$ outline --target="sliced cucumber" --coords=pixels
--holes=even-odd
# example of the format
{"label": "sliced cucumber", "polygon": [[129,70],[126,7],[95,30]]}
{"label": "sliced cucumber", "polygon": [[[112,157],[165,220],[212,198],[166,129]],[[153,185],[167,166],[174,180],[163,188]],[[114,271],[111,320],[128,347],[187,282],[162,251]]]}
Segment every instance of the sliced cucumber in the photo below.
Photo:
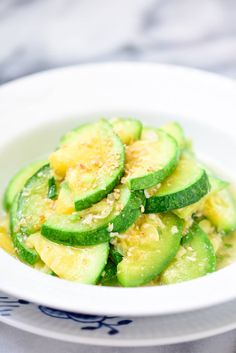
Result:
{"label": "sliced cucumber", "polygon": [[205,275],[216,270],[216,259],[215,255],[214,250],[207,236],[199,226],[195,223],[191,228],[186,236],[182,240],[182,246],[176,257],[173,261],[161,275],[160,284],[171,284],[185,281],[194,279]]}
{"label": "sliced cucumber", "polygon": [[222,241],[219,248],[218,249],[216,254],[217,260],[217,270],[218,270],[236,262],[236,232],[232,232],[226,236],[221,237]]}
{"label": "sliced cucumber", "polygon": [[119,252],[123,252],[124,257],[117,267],[117,276],[121,285],[127,287],[143,285],[148,283],[159,275],[173,258],[179,249],[182,231],[182,221],[176,216],[171,214],[153,215],[142,215],[134,225],[123,235],[117,237],[115,246]]}
{"label": "sliced cucumber", "polygon": [[37,161],[30,164],[19,171],[10,181],[5,192],[3,201],[4,209],[9,210],[13,202],[15,197],[22,189],[29,178],[40,168],[44,165],[45,165],[45,161]]}
{"label": "sliced cucumber", "polygon": [[41,231],[44,236],[51,240],[56,242],[74,246],[83,245],[93,245],[109,241],[111,233],[124,231],[134,223],[141,213],[141,207],[145,202],[143,191],[131,192],[127,186],[121,186],[114,190],[114,192],[105,199],[94,205],[90,208],[73,214],[71,215],[55,214],[49,217],[43,225]]}
{"label": "sliced cucumber", "polygon": [[129,145],[138,140],[141,138],[142,128],[142,123],[139,121],[135,119],[127,118],[116,118],[111,121],[111,122],[113,126],[114,130],[124,144]]}
{"label": "sliced cucumber", "polygon": [[[21,260],[31,265],[36,264],[39,259],[37,252],[33,249],[29,248],[25,243],[27,236],[36,229],[40,228],[40,222],[43,222],[42,216],[47,208],[47,202],[48,180],[50,177],[49,165],[44,166],[37,169],[36,173],[32,176],[33,168],[28,167],[28,175],[26,169],[24,174],[27,181],[21,192],[15,196],[15,198],[10,209],[10,230],[13,243],[17,254]],[[42,162],[34,164],[35,169]]]}
{"label": "sliced cucumber", "polygon": [[122,260],[123,256],[111,245],[110,247],[109,258],[107,263],[102,274],[101,275],[100,283],[103,285],[108,286],[119,286],[119,283],[117,279],[117,266]]}
{"label": "sliced cucumber", "polygon": [[174,213],[181,218],[186,219],[190,217],[195,213],[202,213],[202,211],[204,204],[210,196],[225,188],[229,185],[229,183],[216,177],[212,175],[208,174],[208,177],[210,185],[210,191],[203,198],[196,202],[188,206],[178,209],[174,210]]}
{"label": "sliced cucumber", "polygon": [[111,246],[110,249],[110,257],[113,262],[117,265],[122,261],[123,257],[120,252],[117,251],[114,247],[115,246]]}
{"label": "sliced cucumber", "polygon": [[51,177],[48,181],[48,198],[53,200],[57,198],[58,194],[57,196],[57,185],[56,181],[54,177]]}
{"label": "sliced cucumber", "polygon": [[60,148],[50,155],[50,164],[57,177],[61,179],[65,179],[68,183],[75,196],[75,209],[78,211],[85,209],[104,198],[119,182],[123,174],[125,157],[124,146],[119,138],[115,133],[110,123],[103,119],[95,123],[84,125],[68,134],[62,141]]}
{"label": "sliced cucumber", "polygon": [[185,147],[186,143],[186,139],[183,128],[181,126],[178,122],[173,121],[161,126],[160,129],[164,131],[174,138],[178,144],[180,148],[181,149],[183,149]]}
{"label": "sliced cucumber", "polygon": [[19,230],[17,225],[18,223],[17,216],[18,199],[18,195],[16,195],[14,200],[10,209],[10,231],[12,240],[17,254],[20,259],[25,262],[31,265],[34,265],[39,259],[39,257],[37,253],[34,249],[29,248],[25,243],[25,238],[26,238]]}
{"label": "sliced cucumber", "polygon": [[236,230],[236,202],[232,194],[228,189],[224,189],[215,194],[211,195],[204,204],[202,212],[204,216],[208,218],[217,229],[218,231],[226,233]]}
{"label": "sliced cucumber", "polygon": [[153,134],[152,138],[147,138],[137,141],[126,147],[126,166],[124,182],[127,182],[132,190],[146,189],[155,185],[161,182],[173,172],[178,162],[179,156],[179,149],[175,140],[163,131],[159,130],[149,130]]}
{"label": "sliced cucumber", "polygon": [[101,285],[106,286],[118,286],[119,284],[117,278],[117,265],[109,259],[101,275],[100,281]]}
{"label": "sliced cucumber", "polygon": [[52,176],[52,172],[49,165],[45,165],[36,172],[27,182],[24,187],[19,196],[18,203],[15,226],[15,232],[18,233],[20,232],[27,235],[37,232],[41,227],[45,220],[53,211],[54,201],[49,199],[48,198],[48,183]]}
{"label": "sliced cucumber", "polygon": [[35,233],[28,238],[27,242],[33,245],[42,260],[58,277],[71,281],[89,284],[95,284],[104,268],[107,261],[109,250],[109,244],[106,243],[95,246],[75,248],[76,247],[67,247],[63,245],[57,244],[45,238],[38,233]]}
{"label": "sliced cucumber", "polygon": [[210,241],[214,249],[214,252],[217,253],[223,242],[223,238],[224,238],[216,229],[209,220],[204,217],[200,218],[196,218],[196,221],[201,229],[207,234],[208,238]]}
{"label": "sliced cucumber", "polygon": [[60,184],[60,190],[58,194],[58,197],[55,203],[55,212],[58,214],[70,215],[71,214],[76,211],[75,210],[74,203],[74,199],[73,194],[69,186],[68,182],[65,181]]}
{"label": "sliced cucumber", "polygon": [[[55,275],[53,271],[40,259],[34,264],[33,268],[39,271],[49,275]],[[32,244],[31,245],[32,247]]]}
{"label": "sliced cucumber", "polygon": [[199,201],[202,197],[208,193],[209,189],[209,181],[206,173],[197,163],[194,159],[187,155],[183,154],[175,171],[158,186],[147,190],[149,197],[146,202],[145,213],[154,213],[165,212],[184,207]]}

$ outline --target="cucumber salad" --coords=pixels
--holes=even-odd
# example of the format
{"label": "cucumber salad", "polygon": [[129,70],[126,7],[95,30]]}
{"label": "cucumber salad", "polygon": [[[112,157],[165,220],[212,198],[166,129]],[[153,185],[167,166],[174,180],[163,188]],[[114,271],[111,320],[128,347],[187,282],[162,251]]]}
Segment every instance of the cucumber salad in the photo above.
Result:
{"label": "cucumber salad", "polygon": [[149,285],[166,285],[194,279],[218,270],[236,260],[236,203],[229,183],[221,179],[211,170],[197,160],[190,141],[186,137],[182,127],[176,122],[170,122],[157,128],[143,125],[141,121],[129,118],[118,118],[110,120],[102,119],[95,122],[82,125],[64,135],[55,150],[44,160],[34,162],[23,168],[10,180],[4,195],[4,204],[5,214],[0,221],[0,246],[6,251],[28,265],[47,274],[71,281],[88,284],[130,287]]}

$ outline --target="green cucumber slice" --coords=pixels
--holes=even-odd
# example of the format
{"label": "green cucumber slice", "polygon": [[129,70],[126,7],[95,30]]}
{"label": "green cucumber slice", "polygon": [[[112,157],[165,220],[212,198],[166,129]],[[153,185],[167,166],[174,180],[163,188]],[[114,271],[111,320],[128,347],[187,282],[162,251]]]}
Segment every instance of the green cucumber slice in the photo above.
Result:
{"label": "green cucumber slice", "polygon": [[50,241],[38,233],[35,233],[28,238],[27,242],[33,245],[42,260],[58,277],[71,281],[89,284],[95,284],[99,278],[101,273],[106,265],[109,251],[109,244],[107,243],[100,244],[96,246],[84,247],[77,248],[73,247],[67,247]]}
{"label": "green cucumber slice", "polygon": [[47,198],[48,188],[48,181],[52,175],[49,165],[44,165],[32,176],[28,180],[19,195],[16,196],[14,201],[10,210],[10,227],[12,239],[18,255],[21,260],[30,264],[33,265],[37,262],[39,258],[37,252],[33,249],[30,248],[24,243],[28,235],[39,230],[46,217],[52,210],[53,202]]}
{"label": "green cucumber slice", "polygon": [[206,195],[199,201],[188,206],[178,209],[174,210],[174,213],[179,217],[183,219],[187,219],[193,215],[195,213],[202,213],[202,211],[204,204],[210,196],[225,188],[229,185],[229,183],[219,178],[212,175],[208,174],[208,177],[210,185],[210,190],[207,195]]}
{"label": "green cucumber slice", "polygon": [[109,259],[101,275],[100,281],[99,281],[101,285],[106,286],[119,286],[119,284],[117,278],[117,265]]}
{"label": "green cucumber slice", "polygon": [[220,245],[217,250],[216,256],[217,260],[217,270],[218,270],[225,267],[230,265],[236,262],[236,232],[232,232],[226,236],[221,237],[222,240]]}
{"label": "green cucumber slice", "polygon": [[10,181],[6,189],[3,200],[3,203],[5,210],[9,210],[14,200],[16,195],[20,192],[29,178],[40,168],[47,162],[43,161],[37,161],[30,164],[19,171]]}
{"label": "green cucumber slice", "polygon": [[58,214],[70,215],[71,214],[76,211],[75,210],[74,203],[74,199],[73,194],[69,186],[68,182],[65,181],[60,184],[60,189],[58,193],[58,197],[55,203],[55,212]]}
{"label": "green cucumber slice", "polygon": [[142,215],[135,224],[124,234],[120,237],[118,236],[116,240],[115,246],[119,252],[123,252],[124,257],[117,267],[117,277],[119,282],[122,286],[129,287],[139,286],[148,283],[158,276],[161,273],[176,254],[179,248],[181,239],[183,222],[176,216],[171,214],[167,214],[157,215],[154,214],[150,215]]}
{"label": "green cucumber slice", "polygon": [[223,242],[223,238],[224,238],[216,229],[209,220],[203,216],[201,217],[195,217],[195,221],[198,225],[207,235],[213,247],[215,253],[216,255]]}
{"label": "green cucumber slice", "polygon": [[161,182],[173,172],[177,165],[179,157],[179,149],[175,140],[163,131],[159,130],[150,129],[150,133],[148,136],[142,135],[142,140],[137,141],[126,147],[126,161],[125,176],[122,180],[122,182],[127,183],[132,190],[146,189],[155,185]]}
{"label": "green cucumber slice", "polygon": [[27,182],[19,195],[17,212],[16,215],[15,231],[23,233],[25,235],[29,235],[38,231],[39,231],[46,218],[53,212],[54,201],[49,199],[48,198],[48,183],[52,176],[52,172],[49,165],[45,165],[36,172]]}
{"label": "green cucumber slice", "polygon": [[129,145],[138,140],[141,138],[142,128],[142,123],[139,121],[135,119],[129,118],[117,118],[111,120],[111,123],[115,132],[120,138],[123,143],[127,145]]}
{"label": "green cucumber slice", "polygon": [[56,179],[53,177],[51,177],[48,181],[48,198],[53,200],[57,198],[58,195],[57,190],[57,186]]}
{"label": "green cucumber slice", "polygon": [[122,260],[123,256],[111,245],[110,247],[109,258],[107,263],[101,275],[100,282],[102,285],[107,286],[119,286],[119,283],[117,279],[117,266]]}
{"label": "green cucumber slice", "polygon": [[109,241],[111,233],[124,231],[134,223],[141,213],[142,205],[144,208],[145,199],[143,191],[131,192],[129,188],[126,185],[116,188],[113,193],[107,196],[107,198],[94,205],[90,208],[79,212],[75,212],[71,215],[55,214],[51,215],[42,226],[41,233],[50,240],[67,245],[76,246],[84,245],[84,246],[97,244]]}
{"label": "green cucumber slice", "polygon": [[210,196],[204,204],[202,212],[204,216],[210,220],[212,224],[216,227],[218,231],[226,233],[236,230],[236,202],[232,194],[229,189],[224,189]]}
{"label": "green cucumber slice", "polygon": [[63,139],[60,148],[49,156],[50,164],[56,176],[61,179],[65,179],[68,183],[75,196],[75,208],[78,212],[91,206],[95,203],[103,199],[119,182],[124,172],[125,155],[124,146],[120,139],[113,130],[112,125],[104,119],[97,122],[84,125],[73,131],[68,133]]}
{"label": "green cucumber slice", "polygon": [[189,156],[183,154],[174,172],[162,182],[162,184],[147,190],[146,195],[151,196],[146,201],[145,213],[153,213],[166,212],[180,208],[185,207],[198,201],[209,192],[209,181],[206,172],[198,165],[196,161]]}
{"label": "green cucumber slice", "polygon": [[117,251],[114,247],[115,246],[111,246],[110,249],[110,257],[113,262],[117,265],[122,261],[123,257],[120,252]]}
{"label": "green cucumber slice", "polygon": [[16,217],[17,212],[18,202],[19,195],[16,195],[14,200],[10,209],[10,231],[12,240],[17,254],[20,259],[25,262],[31,265],[34,265],[39,259],[39,257],[37,253],[34,249],[29,248],[25,243],[25,236],[21,233],[16,231],[17,218]]}
{"label": "green cucumber slice", "polygon": [[33,266],[33,268],[39,271],[48,275],[56,276],[56,274],[42,261],[39,257],[39,259]]}
{"label": "green cucumber slice", "polygon": [[186,143],[186,139],[183,128],[181,126],[178,122],[173,121],[165,124],[160,127],[160,129],[164,131],[174,138],[180,148],[181,149],[183,149],[185,147]]}
{"label": "green cucumber slice", "polygon": [[205,275],[216,270],[216,258],[213,247],[207,236],[201,228],[195,223],[194,223],[186,236],[182,240],[182,246],[179,252],[176,257],[162,274],[161,273],[160,284],[171,284],[185,281],[194,279]]}

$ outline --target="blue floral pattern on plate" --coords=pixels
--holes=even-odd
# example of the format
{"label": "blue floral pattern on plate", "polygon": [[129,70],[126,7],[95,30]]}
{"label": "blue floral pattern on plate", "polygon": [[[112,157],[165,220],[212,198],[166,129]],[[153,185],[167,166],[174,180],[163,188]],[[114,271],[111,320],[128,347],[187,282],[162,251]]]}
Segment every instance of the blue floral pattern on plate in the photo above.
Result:
{"label": "blue floral pattern on plate", "polygon": [[39,306],[39,309],[45,314],[52,317],[63,319],[67,319],[84,324],[81,328],[83,330],[88,330],[92,331],[97,330],[102,328],[106,328],[109,335],[114,335],[119,333],[118,327],[121,326],[127,325],[132,323],[132,320],[128,319],[121,319],[116,316],[102,316],[89,315],[78,313],[73,313],[65,311],[57,310],[43,306]]}
{"label": "blue floral pattern on plate", "polygon": [[[108,335],[115,335],[119,333],[119,327],[131,324],[133,321],[129,319],[123,319],[117,316],[108,316],[102,315],[98,316],[94,315],[88,315],[80,313],[75,313],[54,309],[40,305],[36,307],[40,310],[40,312],[48,316],[59,319],[65,319],[80,323],[81,324],[81,330],[94,331],[100,329],[106,329]],[[24,305],[31,304],[31,303],[25,300],[19,299],[11,298],[7,296],[0,296],[0,316],[6,317],[11,316],[14,311]]]}
{"label": "blue floral pattern on plate", "polygon": [[17,299],[11,298],[7,296],[0,296],[0,316],[7,317],[7,316],[11,316],[12,312],[17,308],[18,308],[23,305],[29,304],[29,302],[21,299]]}

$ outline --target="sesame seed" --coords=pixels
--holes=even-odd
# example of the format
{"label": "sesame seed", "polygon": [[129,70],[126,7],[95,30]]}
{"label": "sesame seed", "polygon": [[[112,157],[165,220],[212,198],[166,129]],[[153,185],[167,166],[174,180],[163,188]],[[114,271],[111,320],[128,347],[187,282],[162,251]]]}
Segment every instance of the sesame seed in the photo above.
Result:
{"label": "sesame seed", "polygon": [[151,197],[151,196],[148,191],[149,190],[144,190],[145,197],[147,198],[147,199]]}
{"label": "sesame seed", "polygon": [[173,226],[171,229],[171,233],[173,234],[177,234],[178,233],[178,229],[177,226]]}
{"label": "sesame seed", "polygon": [[108,228],[108,232],[112,232],[112,231],[114,227],[113,223],[109,223],[107,230]]}
{"label": "sesame seed", "polygon": [[196,258],[188,256],[187,255],[186,259],[192,262],[195,262],[196,260]]}
{"label": "sesame seed", "polygon": [[118,236],[120,234],[117,232],[110,232],[110,236],[111,238],[114,237]]}

